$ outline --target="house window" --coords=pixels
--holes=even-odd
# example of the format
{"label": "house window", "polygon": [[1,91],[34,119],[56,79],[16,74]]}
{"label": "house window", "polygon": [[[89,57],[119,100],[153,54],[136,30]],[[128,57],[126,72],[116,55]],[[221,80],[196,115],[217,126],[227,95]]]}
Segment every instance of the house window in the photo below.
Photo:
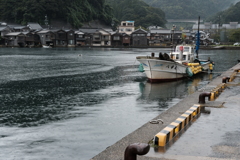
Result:
{"label": "house window", "polygon": [[124,30],[125,29],[121,29],[122,33]]}
{"label": "house window", "polygon": [[113,40],[120,40],[120,37],[119,36],[115,36],[114,35]]}
{"label": "house window", "polygon": [[130,38],[126,37],[125,36],[125,40],[128,40]]}
{"label": "house window", "polygon": [[133,23],[128,23],[128,26],[133,26]]}
{"label": "house window", "polygon": [[127,32],[131,32],[133,30],[131,29],[126,29]]}
{"label": "house window", "polygon": [[82,35],[78,35],[79,38],[82,38],[84,36]]}

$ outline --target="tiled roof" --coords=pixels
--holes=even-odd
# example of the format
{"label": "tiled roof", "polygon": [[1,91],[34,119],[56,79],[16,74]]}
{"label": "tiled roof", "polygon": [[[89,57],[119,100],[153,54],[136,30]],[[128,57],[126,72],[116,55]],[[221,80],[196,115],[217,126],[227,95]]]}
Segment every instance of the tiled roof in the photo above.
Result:
{"label": "tiled roof", "polygon": [[98,30],[99,30],[101,29],[93,28],[80,28],[79,30],[85,33],[94,33]]}
{"label": "tiled roof", "polygon": [[28,26],[31,30],[38,30],[43,29],[38,23],[34,23],[30,22],[29,21]]}
{"label": "tiled roof", "polygon": [[30,32],[11,32],[5,35],[6,36],[17,36],[22,34],[25,35]]}

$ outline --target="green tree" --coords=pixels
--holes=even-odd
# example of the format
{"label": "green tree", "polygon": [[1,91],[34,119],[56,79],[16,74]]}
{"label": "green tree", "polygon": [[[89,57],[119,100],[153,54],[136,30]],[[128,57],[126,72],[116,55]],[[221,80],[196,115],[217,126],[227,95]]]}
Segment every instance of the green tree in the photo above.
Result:
{"label": "green tree", "polygon": [[37,22],[41,24],[44,24],[45,15],[47,15],[50,22],[54,19],[62,20],[69,23],[73,26],[77,28],[81,26],[84,22],[88,22],[92,20],[98,19],[98,20],[102,21],[108,25],[110,25],[113,18],[113,12],[110,6],[105,3],[105,0],[0,0],[0,19],[6,21],[15,22],[25,24],[28,22]]}
{"label": "green tree", "polygon": [[156,25],[160,26],[165,27],[166,20],[165,19],[165,15],[163,11],[161,9],[152,7],[148,5],[144,2],[140,0],[106,0],[106,1],[113,9],[114,17],[120,21],[124,21],[129,20],[135,21],[135,26],[141,26],[146,28],[152,25]]}
{"label": "green tree", "polygon": [[228,32],[228,37],[230,42],[240,42],[240,29],[233,29]]}

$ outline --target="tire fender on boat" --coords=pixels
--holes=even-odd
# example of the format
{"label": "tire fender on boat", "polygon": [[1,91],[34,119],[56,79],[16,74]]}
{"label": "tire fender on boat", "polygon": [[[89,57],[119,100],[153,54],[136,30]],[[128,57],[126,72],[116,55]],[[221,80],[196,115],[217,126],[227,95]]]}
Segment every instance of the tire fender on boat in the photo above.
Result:
{"label": "tire fender on boat", "polygon": [[186,68],[186,72],[190,78],[191,77],[193,76],[193,73],[190,67],[188,67]]}

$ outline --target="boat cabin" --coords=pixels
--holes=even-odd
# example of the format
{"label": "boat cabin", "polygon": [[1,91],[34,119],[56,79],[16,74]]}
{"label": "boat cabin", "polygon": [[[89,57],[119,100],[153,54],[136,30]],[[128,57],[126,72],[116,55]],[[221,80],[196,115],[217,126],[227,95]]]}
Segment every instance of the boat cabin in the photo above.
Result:
{"label": "boat cabin", "polygon": [[173,60],[180,61],[185,61],[190,62],[188,61],[193,61],[194,52],[194,48],[191,46],[178,45],[178,47],[177,45],[175,51],[170,54],[170,55]]}

